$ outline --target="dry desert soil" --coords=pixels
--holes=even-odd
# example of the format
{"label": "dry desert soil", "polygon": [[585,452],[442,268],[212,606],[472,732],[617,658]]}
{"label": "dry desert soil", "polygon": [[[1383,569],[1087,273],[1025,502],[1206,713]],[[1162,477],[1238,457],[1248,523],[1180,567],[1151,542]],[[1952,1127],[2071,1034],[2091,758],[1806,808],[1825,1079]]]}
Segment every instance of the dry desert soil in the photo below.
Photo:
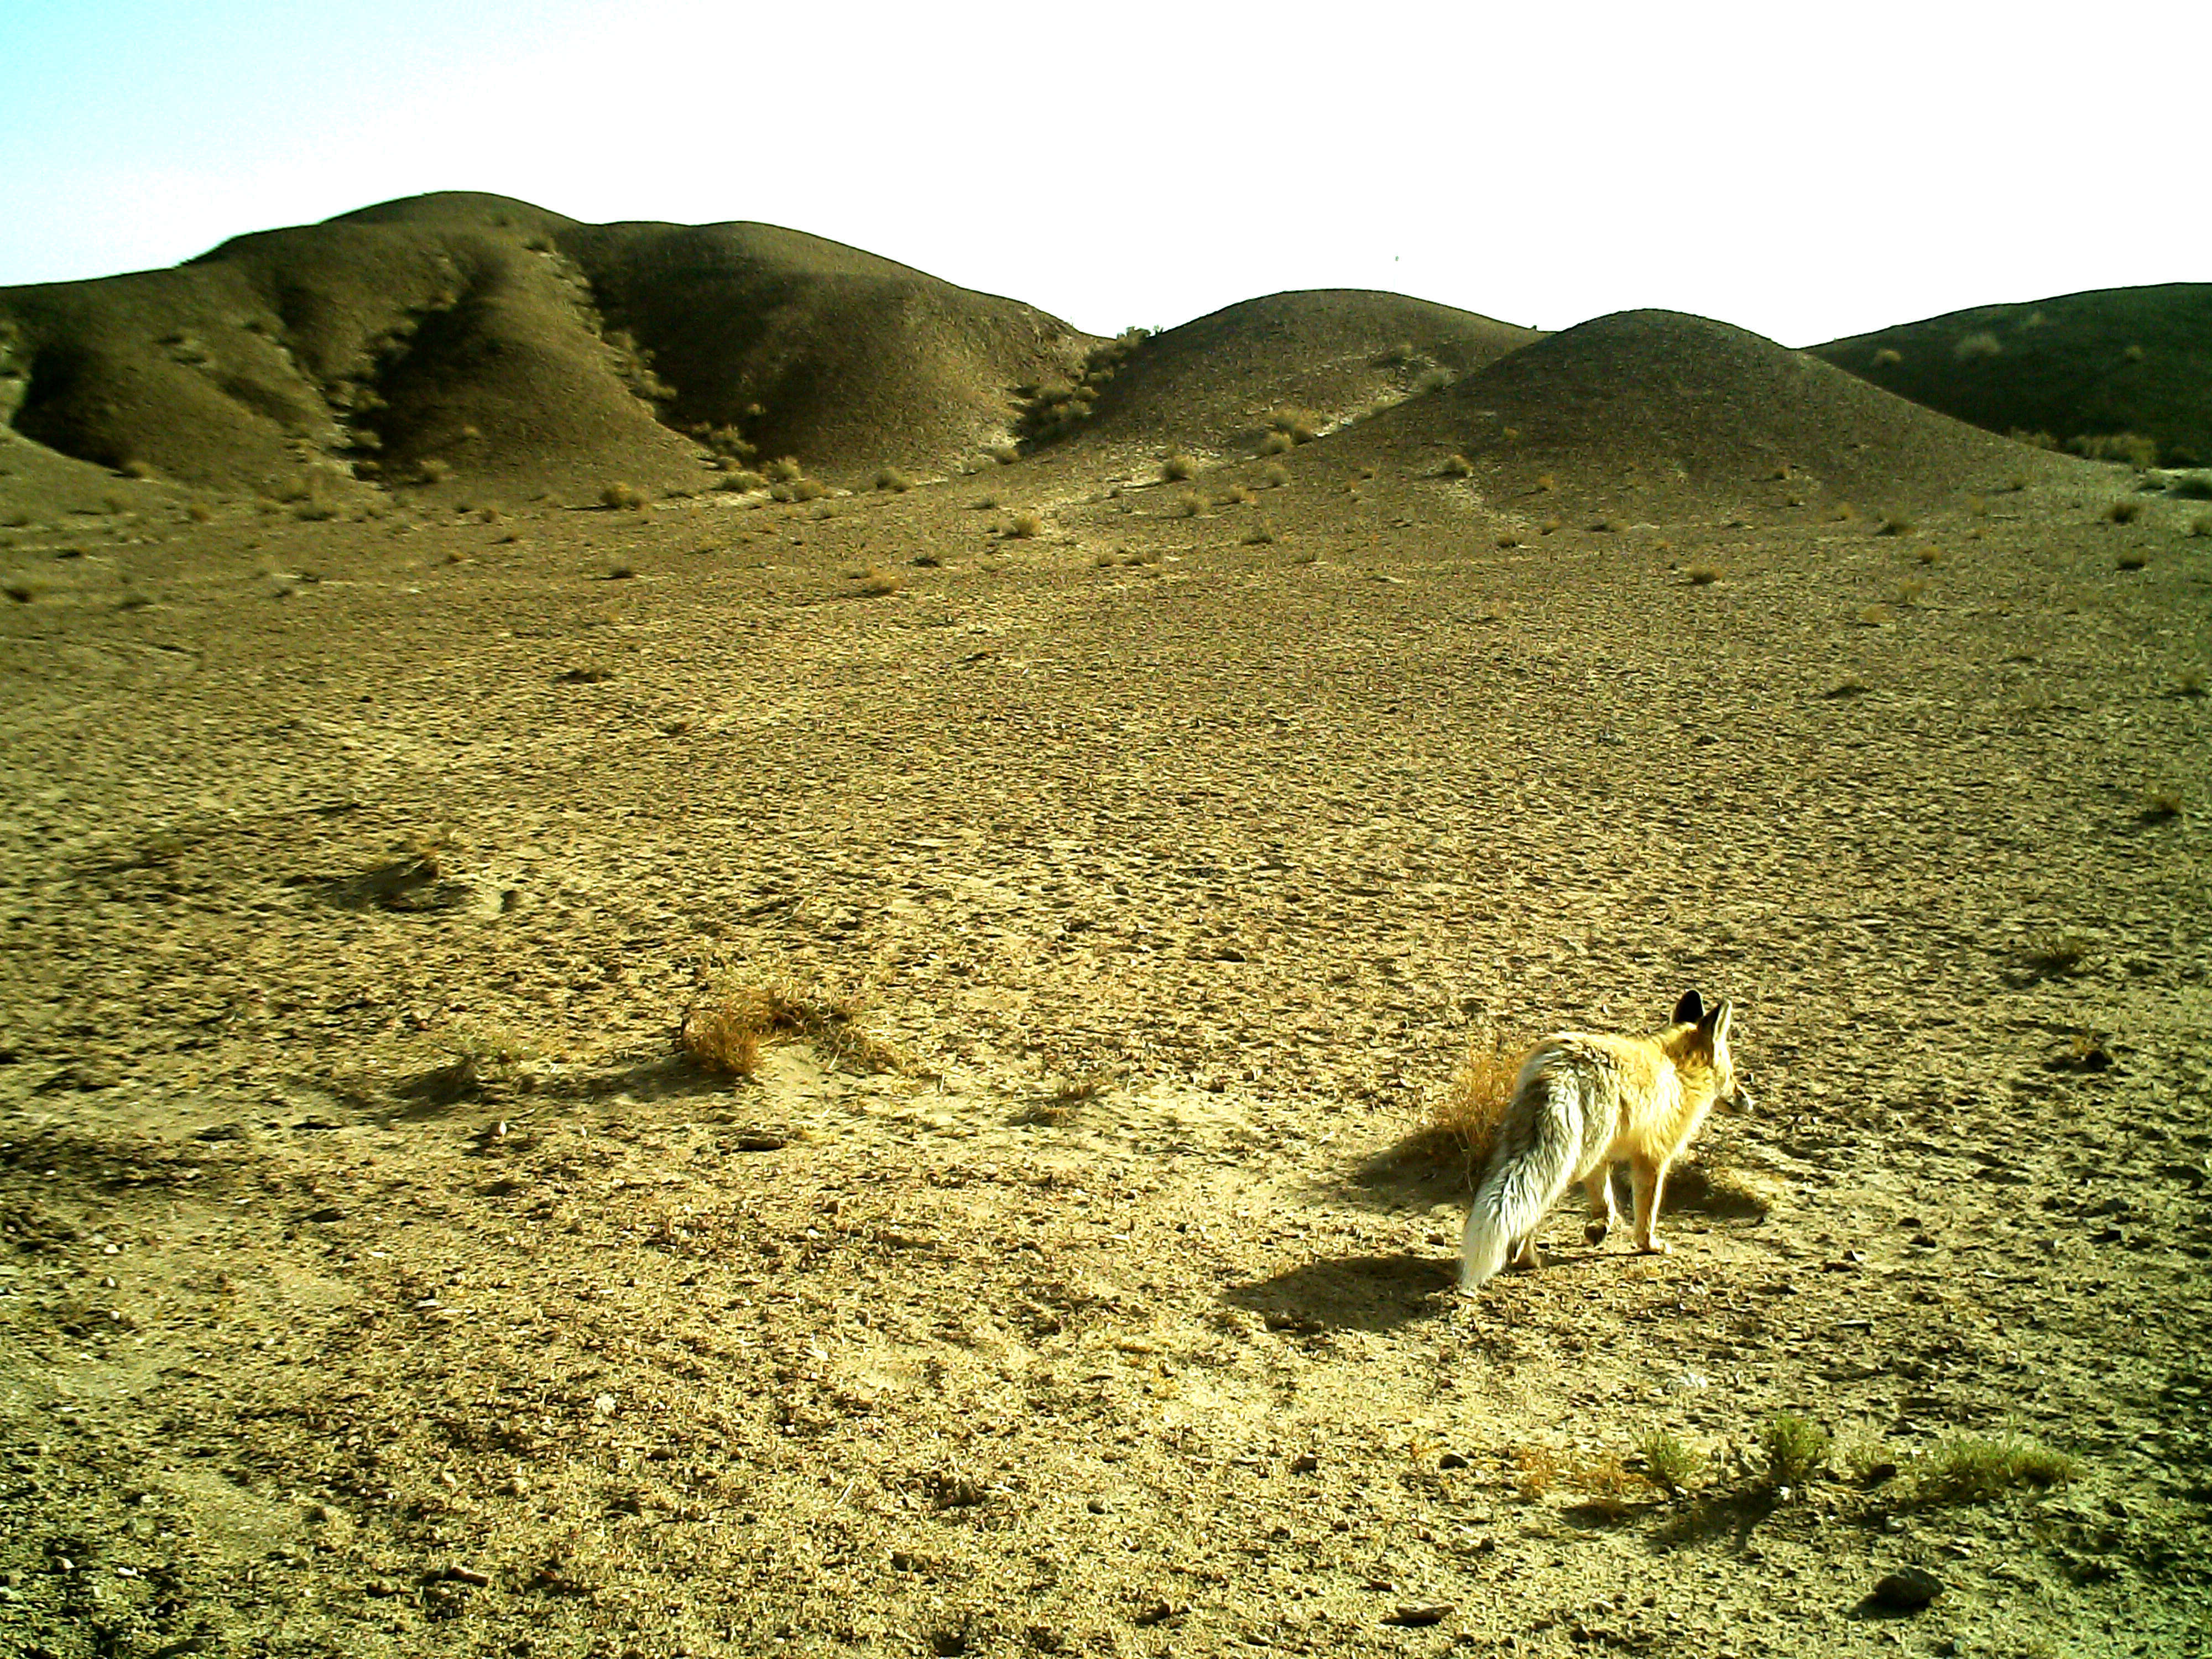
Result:
{"label": "dry desert soil", "polygon": [[[2171,491],[1943,425],[1896,438],[1824,367],[1838,428],[1812,462],[1735,455],[1709,473],[1500,417],[1492,447],[1395,409],[1272,457],[1224,441],[1166,483],[1158,445],[1073,447],[781,503],[758,490],[643,491],[636,508],[458,478],[317,506],[118,477],[73,507],[26,440],[3,448],[0,873],[0,1650],[29,1656],[954,1654],[2185,1655],[2212,1631],[2212,988],[2211,544]],[[1759,1109],[1710,1125],[1648,1258],[1552,1218],[1546,1266],[1454,1294],[1461,1177],[1418,1139],[1467,1054],[1565,1029],[1650,1030],[1687,987],[1735,1001],[1737,1059]],[[813,1011],[739,1077],[685,1059],[678,1028],[764,987]],[[1519,364],[1565,335],[1459,382],[1510,416]]]}

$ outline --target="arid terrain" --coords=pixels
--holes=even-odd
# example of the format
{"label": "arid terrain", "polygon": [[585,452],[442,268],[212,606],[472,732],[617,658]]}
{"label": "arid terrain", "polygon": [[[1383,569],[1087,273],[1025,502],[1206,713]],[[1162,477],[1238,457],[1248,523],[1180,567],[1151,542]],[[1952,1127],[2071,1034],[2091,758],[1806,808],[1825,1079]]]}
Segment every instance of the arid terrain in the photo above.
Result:
{"label": "arid terrain", "polygon": [[[514,467],[267,491],[115,471],[1,437],[0,840],[0,1650],[27,1656],[1443,1653],[2178,1655],[2212,1650],[2212,527],[2187,476],[2058,457],[1954,423],[1718,324],[1635,313],[1514,348],[1480,318],[1403,354],[1340,340],[1331,361],[1134,355],[1085,435],[931,465],[885,444],[884,489],[851,449],[809,489],[528,478]],[[1540,1269],[1454,1295],[1462,1170],[1405,1155],[1467,1054],[1565,1027],[1650,1030],[1686,987],[1735,1000],[1736,1058],[1759,1110],[1712,1122],[1662,1224],[1671,1255],[1589,1247],[1562,1206]],[[769,986],[817,1011],[738,1078],[678,1053],[685,1015]],[[2048,1450],[2037,1478],[1954,1479],[1964,1445]],[[1164,429],[1160,386],[1224,362],[1184,430]],[[1923,1607],[1883,1580],[1914,1568],[1941,1586]],[[1346,404],[1281,416],[1282,388]],[[1833,1438],[1789,1467],[1802,1424]]]}

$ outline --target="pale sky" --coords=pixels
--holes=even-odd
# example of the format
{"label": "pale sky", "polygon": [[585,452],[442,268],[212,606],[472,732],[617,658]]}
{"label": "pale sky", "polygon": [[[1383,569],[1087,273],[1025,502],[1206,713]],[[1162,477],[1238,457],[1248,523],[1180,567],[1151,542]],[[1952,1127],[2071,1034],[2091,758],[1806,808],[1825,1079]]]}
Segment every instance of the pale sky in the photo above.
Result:
{"label": "pale sky", "polygon": [[242,232],[309,222],[392,198],[452,188],[508,194],[578,219],[761,220],[836,239],[969,287],[1025,300],[1092,332],[1179,323],[1240,299],[1300,287],[1385,288],[1547,330],[1636,306],[1693,311],[1800,346],[1969,306],[2112,286],[2212,279],[2203,85],[2212,52],[2212,3],[2045,8],[2018,0],[1747,3],[1211,3],[1011,6],[568,0],[314,4],[312,0],[0,0],[0,286],[169,265]]}

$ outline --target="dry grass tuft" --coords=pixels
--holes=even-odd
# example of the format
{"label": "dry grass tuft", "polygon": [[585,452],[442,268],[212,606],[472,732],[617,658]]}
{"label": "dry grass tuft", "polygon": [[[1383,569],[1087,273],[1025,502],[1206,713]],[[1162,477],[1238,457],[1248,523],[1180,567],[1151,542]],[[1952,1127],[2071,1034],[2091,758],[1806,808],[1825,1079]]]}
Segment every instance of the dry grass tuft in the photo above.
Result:
{"label": "dry grass tuft", "polygon": [[1893,348],[1885,347],[1878,349],[1872,359],[1872,366],[1876,369],[1899,365],[1903,361],[1902,353]]}
{"label": "dry grass tuft", "polygon": [[2130,552],[2119,556],[2117,560],[2118,568],[2123,571],[2138,571],[2146,568],[2148,562],[2147,555],[2141,552]]}
{"label": "dry grass tuft", "polygon": [[1318,435],[1323,422],[1322,418],[1313,410],[1299,406],[1287,406],[1276,410],[1268,418],[1267,424],[1272,431],[1289,438],[1294,445],[1310,441]]}
{"label": "dry grass tuft", "polygon": [[1911,533],[1916,527],[1914,520],[1908,516],[1899,514],[1885,514],[1879,522],[1874,533],[1878,536],[1896,537]]}
{"label": "dry grass tuft", "polygon": [[2112,501],[2106,508],[2103,516],[2110,522],[2118,525],[2133,524],[2141,514],[2142,506],[2138,501],[2123,499]]}
{"label": "dry grass tuft", "polygon": [[1718,580],[1720,573],[1715,567],[1700,564],[1690,568],[1686,573],[1686,578],[1691,585],[1698,586],[1712,585]]}
{"label": "dry grass tuft", "polygon": [[914,489],[914,479],[898,468],[886,467],[878,471],[874,479],[874,486],[877,490],[902,493]]}
{"label": "dry grass tuft", "polygon": [[1265,545],[1273,544],[1277,538],[1276,532],[1266,523],[1254,525],[1243,538],[1243,544],[1249,545]]}
{"label": "dry grass tuft", "polygon": [[1030,512],[1018,512],[1010,515],[1005,522],[1002,532],[1006,537],[1015,538],[1033,538],[1041,533],[1043,521],[1039,514]]}
{"label": "dry grass tuft", "polygon": [[2192,538],[2204,538],[2212,537],[2212,514],[2197,514],[2191,519],[2186,532]]}
{"label": "dry grass tuft", "polygon": [[862,597],[883,597],[899,592],[905,586],[904,578],[897,573],[878,566],[867,568],[857,578],[857,593]]}
{"label": "dry grass tuft", "polygon": [[1259,452],[1262,456],[1273,456],[1290,453],[1296,446],[1295,441],[1288,434],[1271,431],[1261,441]]}
{"label": "dry grass tuft", "polygon": [[1506,1043],[1492,1032],[1472,1041],[1448,1090],[1431,1105],[1426,1124],[1414,1135],[1424,1160],[1443,1165],[1454,1172],[1457,1185],[1471,1192],[1510,1102],[1526,1046]]}
{"label": "dry grass tuft", "polygon": [[1167,457],[1161,465],[1160,474],[1163,482],[1173,483],[1188,481],[1194,476],[1198,469],[1198,464],[1195,459],[1187,453],[1179,452]]}
{"label": "dry grass tuft", "polygon": [[2212,471],[2197,471],[2182,475],[2175,479],[2169,487],[2169,493],[2181,499],[2212,501]]}
{"label": "dry grass tuft", "polygon": [[1907,1491],[1913,1503],[1929,1506],[1989,1501],[2024,1486],[2042,1489],[2075,1480],[2083,1471],[2079,1459],[2045,1446],[2023,1435],[1997,1437],[1964,1436],[1943,1439],[1910,1465],[1905,1472]]}
{"label": "dry grass tuft", "polygon": [[1175,498],[1171,504],[1172,509],[1177,515],[1194,518],[1199,516],[1202,511],[1203,505],[1199,496],[1194,492],[1184,492]]}
{"label": "dry grass tuft", "polygon": [[1961,337],[1954,343],[1953,355],[1957,361],[1965,362],[1994,358],[2002,354],[2003,346],[1997,336],[1990,331],[1978,331]]}
{"label": "dry grass tuft", "polygon": [[604,485],[599,493],[599,501],[602,506],[611,510],[640,511],[647,505],[642,493],[627,482],[611,481]]}
{"label": "dry grass tuft", "polygon": [[1287,487],[1291,481],[1287,469],[1279,465],[1272,465],[1262,470],[1260,477],[1262,488],[1277,489]]}
{"label": "dry grass tuft", "polygon": [[1462,453],[1455,453],[1447,459],[1441,470],[1443,476],[1455,478],[1464,478],[1473,476],[1476,470],[1473,463]]}
{"label": "dry grass tuft", "polygon": [[825,1060],[845,1069],[866,1073],[908,1073],[914,1068],[909,1059],[893,1045],[864,1030],[857,1023],[863,1004],[858,996],[806,987],[783,976],[742,982],[719,973],[684,1012],[676,1036],[679,1054],[702,1069],[746,1078],[757,1072],[766,1047],[777,1041],[798,1039],[811,1042]]}

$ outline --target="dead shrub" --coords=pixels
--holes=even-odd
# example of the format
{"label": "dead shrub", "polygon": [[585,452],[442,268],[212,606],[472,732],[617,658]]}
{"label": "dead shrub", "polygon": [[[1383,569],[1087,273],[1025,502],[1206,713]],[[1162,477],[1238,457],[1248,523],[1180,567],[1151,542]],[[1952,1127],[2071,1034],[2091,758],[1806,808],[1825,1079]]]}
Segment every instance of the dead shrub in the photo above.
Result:
{"label": "dead shrub", "polygon": [[857,1021],[865,1004],[858,995],[804,986],[787,977],[775,976],[744,982],[726,973],[717,973],[685,1011],[678,1025],[676,1045],[684,1058],[704,1069],[736,1076],[752,1076],[768,1044],[787,1040],[806,1040],[827,1060],[847,1070],[867,1073],[905,1073],[913,1069],[909,1059],[894,1045],[863,1030]]}
{"label": "dead shrub", "polygon": [[610,510],[641,511],[646,504],[643,494],[628,482],[611,481],[603,486],[599,493],[599,500],[602,506]]}

